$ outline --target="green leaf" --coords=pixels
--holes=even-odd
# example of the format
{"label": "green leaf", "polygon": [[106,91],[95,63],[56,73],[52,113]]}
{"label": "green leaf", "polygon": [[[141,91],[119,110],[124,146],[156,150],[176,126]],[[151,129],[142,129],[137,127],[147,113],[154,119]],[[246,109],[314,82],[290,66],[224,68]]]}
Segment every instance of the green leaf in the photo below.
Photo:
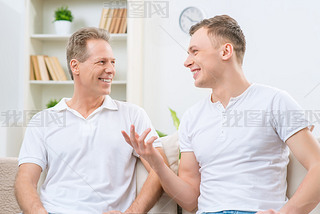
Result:
{"label": "green leaf", "polygon": [[53,99],[49,100],[50,101],[46,104],[47,108],[49,108],[53,107],[58,103],[60,103],[58,102],[62,99],[56,100],[57,99]]}
{"label": "green leaf", "polygon": [[61,7],[56,9],[55,14],[55,20],[53,21],[64,20],[72,22],[73,18],[71,11],[68,8],[68,6],[64,7],[63,6]]}
{"label": "green leaf", "polygon": [[170,108],[169,109],[171,113],[171,116],[173,120],[174,125],[178,131],[178,129],[180,124],[180,121],[176,114],[176,112]]}
{"label": "green leaf", "polygon": [[168,135],[166,134],[165,134],[158,130],[155,131],[158,133],[159,137],[164,137]]}

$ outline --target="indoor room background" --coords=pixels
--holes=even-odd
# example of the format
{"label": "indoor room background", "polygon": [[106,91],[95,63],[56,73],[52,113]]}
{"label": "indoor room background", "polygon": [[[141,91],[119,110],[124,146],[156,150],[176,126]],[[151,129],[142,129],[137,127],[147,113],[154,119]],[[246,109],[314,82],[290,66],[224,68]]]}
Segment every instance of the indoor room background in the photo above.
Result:
{"label": "indoor room background", "polygon": [[[304,1],[296,0],[173,0],[162,1],[166,7],[167,14],[161,15],[154,14],[134,21],[139,21],[138,27],[128,28],[128,32],[139,35],[140,40],[127,42],[134,47],[128,53],[128,60],[138,62],[139,68],[137,73],[130,73],[130,83],[127,87],[128,101],[138,104],[146,110],[155,128],[165,133],[170,134],[176,131],[169,112],[169,107],[176,111],[180,119],[187,108],[210,93],[209,89],[199,89],[194,87],[191,73],[183,64],[187,56],[187,49],[190,36],[181,30],[179,24],[179,18],[182,11],[186,8],[192,6],[199,8],[207,19],[216,15],[227,14],[236,19],[244,32],[247,42],[247,48],[244,60],[243,69],[250,82],[254,82],[273,86],[287,91],[302,107],[308,111],[315,126],[314,135],[320,137],[320,74],[319,70],[320,66],[320,2],[315,0]],[[26,72],[26,56],[28,27],[26,23],[26,0],[0,0],[1,27],[0,40],[0,56],[1,62],[0,77],[0,156],[17,156],[23,137],[25,127],[10,123],[6,120],[8,110],[14,110],[21,113],[27,110],[25,104],[29,98],[26,94],[29,73]],[[63,4],[75,4],[75,0],[57,1]],[[100,12],[92,19],[100,19]],[[87,1],[79,0],[83,5]],[[151,3],[160,1],[144,1]],[[10,117],[17,117],[20,115],[11,115]],[[121,64],[121,60],[116,63]]]}

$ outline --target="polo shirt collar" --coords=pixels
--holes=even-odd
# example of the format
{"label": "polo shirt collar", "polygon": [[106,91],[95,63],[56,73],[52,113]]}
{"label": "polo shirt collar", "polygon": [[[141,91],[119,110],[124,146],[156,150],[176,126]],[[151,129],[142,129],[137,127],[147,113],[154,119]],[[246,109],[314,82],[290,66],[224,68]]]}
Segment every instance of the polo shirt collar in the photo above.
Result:
{"label": "polo shirt collar", "polygon": [[[108,95],[106,95],[104,101],[100,107],[98,108],[103,108],[111,110],[118,110],[118,107],[115,101]],[[71,99],[72,98],[63,98],[58,104],[51,108],[51,110],[59,111],[63,111],[64,110],[69,109],[69,106],[65,103]]]}
{"label": "polo shirt collar", "polygon": [[106,95],[103,103],[101,106],[101,108],[105,108],[111,110],[118,110],[118,107],[115,101],[108,95]]}
{"label": "polo shirt collar", "polygon": [[226,107],[225,109],[220,101],[215,101],[217,102],[212,103],[211,98],[211,93],[209,97],[209,101],[210,105],[217,108],[221,111],[225,111],[235,104],[236,102],[246,96],[246,94],[248,94],[251,89],[252,91],[252,89],[255,85],[255,83],[251,83],[249,87],[242,93],[239,95],[235,97],[231,97],[227,106]]}
{"label": "polo shirt collar", "polygon": [[70,101],[70,98],[62,98],[59,103],[55,105],[55,106],[51,108],[51,110],[60,111],[61,111],[65,110],[69,108],[66,103],[69,99]]}

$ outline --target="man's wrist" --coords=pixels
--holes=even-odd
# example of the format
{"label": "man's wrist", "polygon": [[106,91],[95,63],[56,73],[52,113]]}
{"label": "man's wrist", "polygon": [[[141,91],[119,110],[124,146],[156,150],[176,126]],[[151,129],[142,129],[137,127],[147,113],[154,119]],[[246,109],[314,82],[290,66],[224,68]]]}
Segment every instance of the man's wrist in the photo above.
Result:
{"label": "man's wrist", "polygon": [[148,212],[146,212],[140,211],[136,209],[129,209],[131,208],[127,209],[124,213],[125,214],[143,214]]}
{"label": "man's wrist", "polygon": [[297,208],[295,207],[290,206],[286,205],[280,210],[280,214],[299,214],[299,212]]}
{"label": "man's wrist", "polygon": [[159,174],[158,175],[162,173],[160,172],[164,170],[163,169],[167,166],[163,159],[161,160],[163,161],[157,161],[156,163],[152,163],[152,165],[150,165],[152,169],[157,173],[155,174]]}
{"label": "man's wrist", "polygon": [[144,214],[148,212],[145,210],[140,206],[139,207],[139,202],[135,201],[134,201],[132,205],[123,213],[128,214]]}

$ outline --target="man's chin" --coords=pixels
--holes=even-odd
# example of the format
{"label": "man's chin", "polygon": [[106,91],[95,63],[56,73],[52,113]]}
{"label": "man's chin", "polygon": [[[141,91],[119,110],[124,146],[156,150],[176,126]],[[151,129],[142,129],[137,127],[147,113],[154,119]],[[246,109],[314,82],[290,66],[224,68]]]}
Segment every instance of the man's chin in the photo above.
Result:
{"label": "man's chin", "polygon": [[209,85],[205,85],[204,83],[195,81],[194,84],[195,87],[200,88],[207,88],[211,89],[211,86]]}
{"label": "man's chin", "polygon": [[102,93],[102,95],[110,95],[111,93],[111,89],[107,89],[109,90],[104,90]]}
{"label": "man's chin", "polygon": [[205,88],[201,82],[199,81],[195,81],[194,84],[195,87],[200,88]]}

